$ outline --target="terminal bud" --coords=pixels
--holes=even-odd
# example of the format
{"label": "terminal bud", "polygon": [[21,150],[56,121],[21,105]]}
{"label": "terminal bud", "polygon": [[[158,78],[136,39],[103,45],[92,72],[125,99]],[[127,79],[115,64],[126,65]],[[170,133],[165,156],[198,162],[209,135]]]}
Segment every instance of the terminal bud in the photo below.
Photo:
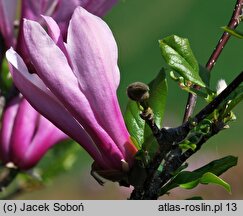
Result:
{"label": "terminal bud", "polygon": [[127,94],[130,99],[135,101],[140,102],[146,101],[149,97],[149,89],[148,85],[145,84],[141,82],[135,82],[131,84],[127,87]]}

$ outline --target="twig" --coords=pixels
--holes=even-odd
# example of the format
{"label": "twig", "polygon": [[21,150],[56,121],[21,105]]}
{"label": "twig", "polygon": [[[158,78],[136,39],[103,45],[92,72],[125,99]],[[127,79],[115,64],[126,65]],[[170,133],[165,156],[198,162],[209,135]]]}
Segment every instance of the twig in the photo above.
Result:
{"label": "twig", "polygon": [[[198,151],[205,142],[211,137],[215,135],[223,129],[218,125],[222,126],[221,122],[215,123],[212,124],[211,132],[203,136],[197,144],[195,151],[190,149],[180,155],[179,154],[174,157],[169,158],[165,163],[162,173],[148,185],[145,187],[145,191],[142,199],[157,199],[159,195],[158,194],[159,189],[172,177],[172,173],[176,170],[191,156]],[[235,89],[243,82],[243,71],[227,86],[227,88],[223,91],[210,103],[195,116],[192,120],[185,123],[184,127],[188,129],[191,128],[191,124],[198,124],[214,111]]]}
{"label": "twig", "polygon": [[15,178],[19,172],[19,170],[15,168],[9,168],[5,167],[1,172],[0,177],[0,191],[1,193],[4,189],[6,187],[10,184],[12,183],[12,182]]}
{"label": "twig", "polygon": [[211,102],[203,109],[193,118],[193,122],[194,121],[197,123],[201,122],[201,121],[215,110],[220,104],[220,103],[230,95],[243,81],[243,72],[241,72],[220,94]]}
{"label": "twig", "polygon": [[[227,43],[230,37],[230,34],[226,32],[224,32],[221,37],[217,45],[209,59],[206,65],[207,70],[210,72],[214,66],[223,49]],[[235,29],[238,25],[240,21],[240,17],[242,14],[242,12],[243,0],[237,0],[232,16],[229,23],[228,22],[228,27],[232,29]],[[186,122],[193,113],[195,106],[197,98],[198,97],[194,94],[192,94],[190,93],[188,97],[187,103],[186,105],[185,112],[183,120],[183,122]],[[194,88],[199,89],[201,88],[198,86],[194,86]]]}
{"label": "twig", "polygon": [[[207,142],[210,138],[219,133],[222,129],[223,128],[218,128],[218,125],[214,124],[212,124],[212,126],[211,133],[209,134],[204,135],[197,144],[197,146],[195,150],[190,149],[184,152],[184,153],[177,157],[175,157],[168,161],[164,164],[164,169],[159,176],[158,180],[157,181],[157,188],[160,188],[168,182],[173,176],[173,172],[180,168],[184,162],[188,159],[199,150],[200,150],[203,144]],[[154,194],[153,195],[149,195],[154,199],[156,199],[160,196],[164,194],[158,194],[158,195]]]}

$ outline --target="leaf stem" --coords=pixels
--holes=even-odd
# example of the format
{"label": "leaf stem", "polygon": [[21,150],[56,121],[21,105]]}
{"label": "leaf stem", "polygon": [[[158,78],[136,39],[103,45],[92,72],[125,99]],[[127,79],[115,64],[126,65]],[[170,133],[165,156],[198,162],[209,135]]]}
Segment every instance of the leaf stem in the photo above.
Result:
{"label": "leaf stem", "polygon": [[[207,70],[210,72],[214,66],[223,49],[227,43],[230,37],[230,34],[226,32],[224,32],[219,40],[217,45],[209,59],[206,65]],[[237,0],[234,9],[232,16],[227,26],[232,29],[235,29],[239,24],[242,13],[243,0]],[[191,92],[188,97],[187,103],[186,105],[185,112],[183,120],[183,122],[186,122],[193,113],[196,103],[197,97],[195,94],[191,94]],[[196,85],[193,87],[198,90],[200,87]]]}

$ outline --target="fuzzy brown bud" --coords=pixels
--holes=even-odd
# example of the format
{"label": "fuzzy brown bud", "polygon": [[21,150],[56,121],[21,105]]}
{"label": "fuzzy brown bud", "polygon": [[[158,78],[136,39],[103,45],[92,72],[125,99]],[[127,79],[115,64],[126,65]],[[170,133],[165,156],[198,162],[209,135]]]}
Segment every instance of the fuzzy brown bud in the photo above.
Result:
{"label": "fuzzy brown bud", "polygon": [[131,84],[127,87],[127,94],[130,99],[135,101],[140,102],[147,100],[149,97],[149,89],[148,85],[145,84],[141,82],[135,82]]}

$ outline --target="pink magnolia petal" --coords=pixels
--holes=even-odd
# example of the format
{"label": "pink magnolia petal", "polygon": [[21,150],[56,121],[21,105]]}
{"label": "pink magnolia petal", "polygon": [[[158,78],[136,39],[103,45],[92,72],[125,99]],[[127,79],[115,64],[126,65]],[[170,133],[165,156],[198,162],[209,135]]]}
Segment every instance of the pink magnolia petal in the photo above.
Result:
{"label": "pink magnolia petal", "polygon": [[70,64],[69,56],[68,55],[63,39],[60,29],[58,26],[58,25],[54,20],[53,18],[46,16],[42,16],[44,19],[47,25],[48,29],[48,33],[49,35],[52,39],[62,51],[65,55],[68,60],[69,64]]}
{"label": "pink magnolia petal", "polygon": [[39,1],[33,0],[22,0],[22,17],[37,21],[41,18],[41,15],[51,16],[56,10],[59,6],[60,0],[37,0]]}
{"label": "pink magnolia petal", "polygon": [[47,25],[48,29],[48,33],[49,35],[52,39],[63,52],[63,47],[65,48],[62,35],[61,36],[61,32],[57,24],[52,17],[44,16],[43,14],[42,18],[43,17]]}
{"label": "pink magnolia petal", "polygon": [[63,37],[66,37],[68,23],[71,17],[73,12],[77,6],[81,6],[85,8],[95,15],[102,16],[106,14],[117,1],[118,0],[67,0],[37,0],[39,1],[33,0],[22,0],[22,18],[30,19],[36,21],[40,22],[40,15],[51,16],[55,19],[61,29]]}
{"label": "pink magnolia petal", "polygon": [[46,88],[44,83],[40,80],[36,74],[29,74],[29,73],[23,61],[13,49],[9,49],[6,54],[7,59],[11,65],[10,71],[14,80],[14,82],[17,87],[28,100],[32,105],[32,106],[46,117],[51,121],[58,127],[72,138],[81,144],[92,157],[97,160],[100,165],[104,167],[109,167],[108,163],[105,158],[103,158],[97,149],[92,140],[82,127],[70,114],[60,103],[56,97]]}
{"label": "pink magnolia petal", "polygon": [[62,0],[60,1],[59,2],[58,9],[53,13],[53,17],[57,22],[62,31],[63,35],[65,36],[66,34],[68,23],[73,13],[73,12],[77,6],[81,6],[86,9],[93,14],[97,15],[98,16],[103,16],[111,9],[113,5],[117,3],[117,0],[71,0],[65,1],[67,0]]}
{"label": "pink magnolia petal", "polygon": [[117,146],[104,129],[100,125],[97,121],[93,111],[90,105],[90,101],[87,100],[86,96],[80,88],[78,82],[69,65],[65,56],[39,24],[32,21],[26,20],[24,23],[25,38],[28,50],[32,61],[38,74],[46,85],[72,114],[77,120],[93,138],[95,143],[102,154],[103,155],[114,155],[108,159],[113,161],[116,166],[121,166],[120,162],[116,163],[124,157]]}
{"label": "pink magnolia petal", "polygon": [[12,134],[12,130],[14,125],[15,118],[19,107],[20,98],[18,97],[16,97],[9,103],[2,114],[1,126],[0,133],[0,159],[4,161],[4,162],[8,162],[9,160],[11,144],[10,142]]}
{"label": "pink magnolia petal", "polygon": [[[109,81],[109,85],[113,85],[116,90],[120,81],[120,73],[117,65],[118,55],[118,51],[116,42],[112,33],[109,27],[103,20],[80,7],[78,7],[74,12],[68,29],[68,33],[67,42],[69,51],[73,56],[73,60],[78,62],[78,58],[81,57],[82,64],[87,68],[87,61],[90,61],[95,64],[91,69],[95,68],[100,70],[100,75],[102,71],[105,77]],[[74,71],[77,77],[82,76],[79,71]],[[77,57],[76,55],[78,54],[77,50],[80,50],[81,52]],[[101,68],[103,69],[101,72]]]}
{"label": "pink magnolia petal", "polygon": [[80,2],[80,6],[81,6],[87,10],[91,13],[96,15],[99,16],[104,16],[107,12],[108,11],[119,1],[117,0],[79,0]]}
{"label": "pink magnolia petal", "polygon": [[[15,151],[13,156],[15,164],[18,165],[19,168],[24,169],[28,169],[36,165],[37,163],[43,156],[48,150],[50,148],[54,145],[63,140],[68,139],[68,136],[61,131],[56,127],[49,121],[44,117],[39,114],[39,116],[38,121],[34,122],[36,123],[36,130],[32,140],[31,141],[26,149],[24,153],[22,153],[18,151],[17,153],[18,146],[12,146],[12,149]],[[29,110],[33,109],[29,103]],[[28,113],[25,114],[28,115]]]}
{"label": "pink magnolia petal", "polygon": [[16,117],[15,118],[14,125],[12,130],[12,134],[10,142],[12,146],[12,151],[14,148],[14,152],[11,151],[11,158],[15,158],[15,154],[17,151],[17,155],[24,155],[26,150],[27,150],[30,142],[31,142],[36,130],[36,121],[37,123],[39,117],[39,113],[34,110],[26,100],[22,100],[19,106]]}
{"label": "pink magnolia petal", "polygon": [[27,18],[33,20],[43,23],[43,21],[41,15],[51,16],[54,12],[58,6],[60,0],[37,0],[39,1],[33,0],[22,0],[21,3],[21,13],[20,26],[18,35],[17,44],[16,50],[20,53],[26,64],[30,67],[31,65],[29,57],[26,48],[23,32],[23,18]]}
{"label": "pink magnolia petal", "polygon": [[15,45],[14,28],[14,22],[16,17],[17,1],[18,0],[0,0],[0,32],[1,32],[3,36],[7,47],[10,47]]}
{"label": "pink magnolia petal", "polygon": [[79,82],[80,88],[85,95],[99,123],[111,137],[122,152],[124,156],[125,154],[129,159],[136,151],[135,147],[132,152],[126,151],[130,141],[128,133],[121,113],[116,94],[116,90],[119,78],[117,74],[117,47],[111,31],[104,21],[80,7],[78,7],[75,11],[70,23],[68,31],[67,46],[68,51],[72,64],[73,70]]}

